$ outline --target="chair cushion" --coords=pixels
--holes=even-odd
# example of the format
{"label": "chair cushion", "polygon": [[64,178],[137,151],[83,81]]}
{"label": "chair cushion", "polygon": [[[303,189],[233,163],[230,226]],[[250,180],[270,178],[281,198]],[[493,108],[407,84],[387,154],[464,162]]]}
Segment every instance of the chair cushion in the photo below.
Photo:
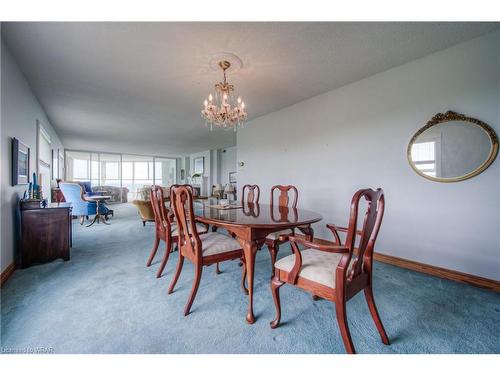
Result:
{"label": "chair cushion", "polygon": [[[198,233],[206,232],[207,230],[206,226],[202,225],[203,224],[196,223],[196,226]],[[171,224],[172,236],[176,236],[178,235],[178,231],[177,224],[173,223]]]}
{"label": "chair cushion", "polygon": [[292,233],[293,233],[291,229],[285,229],[285,230],[274,232],[269,234],[266,238],[267,239],[274,240],[278,240],[281,235],[292,235]]}
{"label": "chair cushion", "polygon": [[[300,277],[335,289],[335,271],[338,264],[344,254],[336,253],[329,253],[312,249],[306,249],[301,251],[302,261],[302,266],[299,272]],[[295,255],[293,254],[278,260],[275,264],[275,268],[282,270],[286,272],[290,272],[294,265],[295,261]],[[351,260],[350,267],[353,265],[353,260]]]}
{"label": "chair cushion", "polygon": [[241,245],[236,240],[231,237],[215,232],[208,232],[210,233],[201,234],[200,238],[202,242],[203,250],[203,256],[208,256],[228,252],[241,249]]}

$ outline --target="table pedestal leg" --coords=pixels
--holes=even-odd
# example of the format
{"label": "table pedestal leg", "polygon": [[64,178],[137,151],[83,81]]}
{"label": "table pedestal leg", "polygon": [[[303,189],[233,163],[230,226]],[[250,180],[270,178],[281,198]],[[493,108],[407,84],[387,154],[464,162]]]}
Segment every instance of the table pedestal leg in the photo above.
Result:
{"label": "table pedestal leg", "polygon": [[258,247],[258,244],[254,241],[243,241],[243,248],[245,256],[245,262],[247,273],[247,285],[249,302],[247,315],[246,319],[249,324],[253,324],[255,322],[255,318],[253,312],[253,292],[254,276],[255,258]]}
{"label": "table pedestal leg", "polygon": [[98,225],[102,219],[103,224],[110,225],[106,220],[105,215],[102,215],[99,208],[100,208],[99,201],[97,201],[96,204],[96,213],[93,220],[87,227],[89,227],[95,223],[97,221]]}
{"label": "table pedestal leg", "polygon": [[103,223],[107,225],[109,225],[111,224],[107,222],[105,215],[100,215],[102,214],[98,215],[101,217]]}
{"label": "table pedestal leg", "polygon": [[299,227],[299,230],[306,236],[306,240],[309,241],[313,241],[314,233],[314,231],[312,227],[310,226],[306,226],[308,227]]}
{"label": "table pedestal leg", "polygon": [[97,214],[96,214],[93,219],[91,223],[86,226],[86,227],[90,227],[91,226],[96,222],[98,217]]}

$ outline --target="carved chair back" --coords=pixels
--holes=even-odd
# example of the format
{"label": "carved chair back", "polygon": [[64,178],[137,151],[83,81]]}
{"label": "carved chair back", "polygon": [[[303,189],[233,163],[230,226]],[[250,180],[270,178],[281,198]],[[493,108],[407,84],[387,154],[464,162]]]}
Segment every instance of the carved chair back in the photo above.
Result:
{"label": "carved chair back", "polygon": [[195,218],[194,216],[192,188],[188,185],[173,186],[170,190],[171,194],[170,198],[173,211],[176,218],[178,230],[178,244],[181,254],[194,262],[201,261],[202,255],[202,245],[201,240],[197,231]]}
{"label": "carved chair back", "polygon": [[259,202],[260,193],[260,189],[258,185],[253,185],[247,184],[243,186],[241,199],[241,203],[244,204],[245,202],[245,191],[248,190],[248,193],[246,202],[249,203],[253,203],[258,204]]}
{"label": "carved chair back", "polygon": [[174,184],[170,186],[169,190],[169,194],[171,201],[172,199],[172,190],[177,187],[184,186],[188,188],[194,196],[194,194],[192,185],[188,184]]}
{"label": "carved chair back", "polygon": [[[367,189],[363,189],[356,192],[352,199],[351,204],[349,224],[346,236],[345,247],[349,249],[349,252],[344,254],[336,269],[336,279],[337,285],[345,285],[346,282],[350,282],[362,273],[367,273],[371,275],[371,269],[373,262],[373,250],[379,231],[384,213],[385,203],[383,190],[379,188],[378,190]],[[366,202],[366,208],[364,211],[362,226],[360,230],[357,229],[358,217],[361,217],[359,210],[360,202],[364,198]],[[357,249],[357,254],[354,254],[357,234],[359,236]],[[349,265],[352,260],[352,266]]]}
{"label": "carved chair back", "polygon": [[291,208],[296,208],[298,199],[298,191],[296,187],[292,185],[276,185],[271,188],[271,199],[270,203],[272,207],[274,204],[274,196],[275,191],[279,190],[278,206],[283,207],[289,207],[290,199],[291,194],[293,199],[292,201]]}
{"label": "carved chair back", "polygon": [[[292,220],[297,220],[297,211],[298,191],[296,187],[292,185],[276,185],[271,188],[271,203],[270,207],[271,217],[273,221],[282,222],[288,222]],[[274,202],[275,191],[279,192],[278,200],[278,204],[279,218],[275,218],[275,209]],[[293,214],[293,218],[289,218],[290,212],[291,207]],[[291,206],[290,205],[290,195],[292,199]]]}
{"label": "carved chair back", "polygon": [[156,230],[160,232],[170,232],[171,222],[169,214],[169,210],[165,207],[163,190],[160,186],[154,185],[151,188],[150,199],[153,211],[155,222]]}

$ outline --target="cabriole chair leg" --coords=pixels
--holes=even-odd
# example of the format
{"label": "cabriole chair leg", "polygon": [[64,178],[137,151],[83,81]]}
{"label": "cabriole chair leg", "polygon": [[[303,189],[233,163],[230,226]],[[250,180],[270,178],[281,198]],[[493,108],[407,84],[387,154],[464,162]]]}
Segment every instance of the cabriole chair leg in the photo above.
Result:
{"label": "cabriole chair leg", "polygon": [[274,276],[271,281],[271,290],[276,309],[276,318],[271,322],[270,323],[271,328],[275,329],[279,326],[281,318],[281,306],[280,301],[279,288],[285,283],[281,281],[280,281],[278,277]]}
{"label": "cabriole chair leg", "polygon": [[335,301],[335,306],[337,319],[342,338],[347,354],[356,354],[355,350],[350,333],[347,320],[346,311],[346,307],[344,299],[340,299]]}
{"label": "cabriole chair leg", "polygon": [[196,296],[200,282],[202,273],[202,266],[201,264],[196,266],[195,275],[191,292],[189,297],[188,302],[184,310],[184,315],[187,316],[190,312],[191,307]]}
{"label": "cabriole chair leg", "polygon": [[165,248],[165,253],[161,264],[157,272],[156,277],[159,278],[160,278],[167,263],[171,252],[171,243],[167,244],[167,242]]}
{"label": "cabriole chair leg", "polygon": [[279,249],[278,244],[274,243],[271,245],[267,245],[267,247],[269,250],[269,255],[271,255],[271,265],[273,268],[274,270],[274,263],[276,263],[276,256],[278,255],[278,251]]}
{"label": "cabriole chair leg", "polygon": [[180,273],[181,273],[184,261],[184,257],[179,251],[179,257],[176,269],[176,272],[170,286],[168,290],[168,294],[171,294],[173,291],[180,275]]}
{"label": "cabriole chair leg", "polygon": [[150,254],[150,256],[147,262],[147,266],[148,268],[151,264],[156,254],[159,244],[160,240],[158,236],[155,236],[155,241],[152,250]]}
{"label": "cabriole chair leg", "polygon": [[372,288],[369,284],[364,290],[365,297],[372,317],[383,342],[386,345],[391,345],[387,335],[381,320],[375,303]]}

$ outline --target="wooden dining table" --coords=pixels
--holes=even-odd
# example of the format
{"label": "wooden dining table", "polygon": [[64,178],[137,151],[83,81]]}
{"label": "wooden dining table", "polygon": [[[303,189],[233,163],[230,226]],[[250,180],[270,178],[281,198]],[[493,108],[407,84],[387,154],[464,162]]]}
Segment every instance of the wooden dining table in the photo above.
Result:
{"label": "wooden dining table", "polygon": [[255,261],[256,253],[263,245],[268,234],[282,230],[297,228],[312,241],[313,231],[311,224],[322,220],[322,216],[318,213],[309,210],[285,207],[275,205],[248,203],[243,204],[235,203],[234,207],[225,209],[213,208],[218,203],[215,198],[202,201],[195,201],[194,208],[195,219],[200,222],[218,228],[223,228],[232,233],[241,245],[244,253],[247,272],[248,310],[246,317],[247,322],[252,324],[256,321],[253,311],[253,292]]}

